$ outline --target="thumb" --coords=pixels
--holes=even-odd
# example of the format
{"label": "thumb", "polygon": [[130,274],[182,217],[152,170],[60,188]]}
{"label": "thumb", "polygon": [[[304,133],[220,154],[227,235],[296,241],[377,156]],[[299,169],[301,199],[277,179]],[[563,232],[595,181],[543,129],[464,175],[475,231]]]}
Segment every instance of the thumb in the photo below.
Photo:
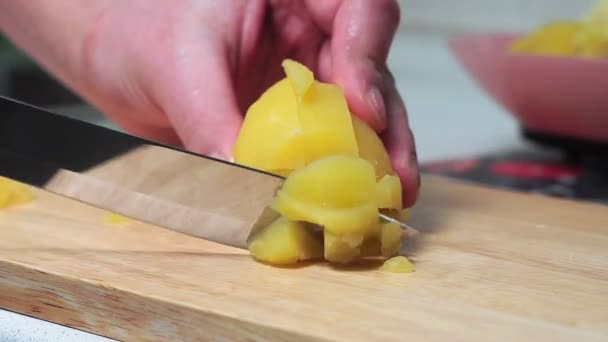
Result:
{"label": "thumb", "polygon": [[170,122],[185,148],[194,152],[226,160],[232,160],[232,150],[237,138],[243,119],[236,97],[228,63],[229,59],[218,54],[209,56],[209,51],[221,51],[220,49],[196,48],[190,49],[184,49],[179,52],[179,58],[170,76],[169,86],[161,87],[165,95],[160,97],[164,100],[162,106]]}

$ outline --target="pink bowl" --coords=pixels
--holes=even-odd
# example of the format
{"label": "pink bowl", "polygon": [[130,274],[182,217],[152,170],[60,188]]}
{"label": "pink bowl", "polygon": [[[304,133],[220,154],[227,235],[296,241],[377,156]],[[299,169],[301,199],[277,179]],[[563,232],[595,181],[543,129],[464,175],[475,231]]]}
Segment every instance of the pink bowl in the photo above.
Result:
{"label": "pink bowl", "polygon": [[510,54],[507,50],[510,42],[519,36],[512,34],[494,34],[492,35],[472,35],[452,39],[449,45],[455,56],[470,74],[490,96],[518,119],[524,128],[539,133],[608,143],[608,59],[597,59]]}

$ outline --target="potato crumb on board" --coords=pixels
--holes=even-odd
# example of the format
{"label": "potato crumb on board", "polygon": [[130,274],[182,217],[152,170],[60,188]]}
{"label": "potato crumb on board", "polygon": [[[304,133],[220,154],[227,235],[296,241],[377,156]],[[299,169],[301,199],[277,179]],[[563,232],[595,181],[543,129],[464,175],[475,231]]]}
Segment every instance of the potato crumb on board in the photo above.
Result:
{"label": "potato crumb on board", "polygon": [[381,268],[381,270],[388,272],[395,273],[410,273],[414,271],[414,267],[410,260],[403,256],[397,256],[386,260]]}
{"label": "potato crumb on board", "polygon": [[107,216],[105,221],[107,224],[114,225],[122,225],[130,223],[132,220],[129,218],[120,214],[112,213],[108,215]]}
{"label": "potato crumb on board", "polygon": [[8,178],[0,177],[0,208],[6,208],[18,205],[28,203],[34,199],[33,193],[27,185],[20,183]]}

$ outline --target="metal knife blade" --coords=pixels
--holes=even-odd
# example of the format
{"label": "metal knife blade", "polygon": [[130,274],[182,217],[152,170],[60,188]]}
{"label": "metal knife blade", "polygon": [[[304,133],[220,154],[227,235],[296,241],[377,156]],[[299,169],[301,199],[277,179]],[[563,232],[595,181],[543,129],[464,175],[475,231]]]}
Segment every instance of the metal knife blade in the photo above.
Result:
{"label": "metal knife blade", "polygon": [[[0,175],[107,210],[182,233],[238,248],[246,248],[250,233],[277,215],[267,208],[284,179],[280,176],[151,141],[79,120],[70,118],[15,100],[0,96]],[[384,220],[395,221],[391,217],[380,215]]]}

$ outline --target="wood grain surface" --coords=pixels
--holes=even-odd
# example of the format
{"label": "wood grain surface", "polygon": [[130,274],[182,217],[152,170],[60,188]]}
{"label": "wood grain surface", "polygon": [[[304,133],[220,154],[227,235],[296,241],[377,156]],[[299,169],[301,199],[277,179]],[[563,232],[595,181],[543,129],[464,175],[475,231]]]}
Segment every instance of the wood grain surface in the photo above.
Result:
{"label": "wood grain surface", "polygon": [[104,221],[108,213],[58,196],[37,191],[35,202],[0,212],[0,307],[121,340],[136,341],[257,341],[278,340],[403,341],[608,341],[608,207],[512,193],[471,186],[433,177],[424,177],[421,198],[414,210],[411,224],[421,232],[416,239],[407,242],[403,252],[415,262],[417,272],[407,275],[383,273],[376,264],[339,269],[321,263],[292,268],[276,268],[254,262],[243,250],[234,249],[137,222],[124,225],[110,225]]}

